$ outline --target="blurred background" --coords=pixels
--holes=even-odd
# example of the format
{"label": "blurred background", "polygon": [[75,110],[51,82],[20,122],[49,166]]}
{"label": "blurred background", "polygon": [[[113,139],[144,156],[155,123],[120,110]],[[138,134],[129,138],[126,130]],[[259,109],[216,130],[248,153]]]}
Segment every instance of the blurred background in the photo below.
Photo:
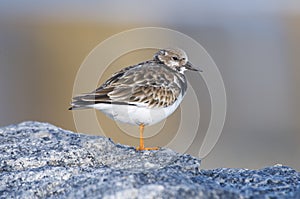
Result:
{"label": "blurred background", "polygon": [[[143,2],[139,1],[62,1],[0,1],[0,127],[27,120],[34,120],[47,122],[76,132],[72,112],[67,110],[72,96],[73,85],[77,71],[87,54],[102,41],[115,34],[128,29],[147,26],[156,26],[177,30],[195,39],[207,50],[218,66],[225,84],[228,102],[226,123],[220,138],[213,150],[203,161],[202,168],[230,167],[259,168],[281,163],[300,170],[300,6],[300,1],[267,0],[263,1],[256,0],[247,2],[235,0],[223,1],[183,1],[175,0]],[[150,58],[153,52],[148,50],[143,54],[129,55],[123,62],[119,60],[113,63],[118,68]],[[114,141],[130,145],[138,145],[138,140],[124,140],[121,132],[110,120],[111,136]],[[196,150],[203,136],[199,136],[187,152],[196,156]],[[178,123],[178,110],[168,122],[167,132],[172,132],[172,124]],[[147,145],[152,146],[158,145],[155,140],[147,140]],[[208,120],[210,115],[201,113],[201,119]],[[113,66],[111,71],[107,71],[107,77],[117,69]],[[97,113],[100,121],[106,119],[101,113]],[[171,133],[165,139],[173,138]],[[100,80],[100,85],[105,78]]]}

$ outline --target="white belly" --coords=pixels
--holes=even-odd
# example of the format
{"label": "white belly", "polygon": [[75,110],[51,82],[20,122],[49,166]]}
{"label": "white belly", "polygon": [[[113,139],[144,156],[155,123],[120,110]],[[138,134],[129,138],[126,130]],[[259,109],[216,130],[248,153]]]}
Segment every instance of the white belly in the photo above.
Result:
{"label": "white belly", "polygon": [[95,104],[90,107],[92,107],[103,112],[106,115],[112,119],[120,122],[134,125],[138,125],[142,124],[147,125],[152,125],[157,123],[168,117],[170,115],[175,111],[181,102],[183,97],[179,97],[177,101],[170,106],[169,107],[161,108],[155,108],[151,109],[143,107],[133,106],[120,105],[112,104]]}

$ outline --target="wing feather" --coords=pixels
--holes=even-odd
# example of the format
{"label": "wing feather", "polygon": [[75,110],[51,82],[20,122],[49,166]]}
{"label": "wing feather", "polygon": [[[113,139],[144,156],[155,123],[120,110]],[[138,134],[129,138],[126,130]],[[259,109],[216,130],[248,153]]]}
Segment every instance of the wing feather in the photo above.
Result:
{"label": "wing feather", "polygon": [[[173,75],[169,68],[157,64],[157,63],[146,62],[138,65],[125,68],[115,74],[97,89],[90,93],[85,95],[74,97],[73,100],[71,109],[84,107],[99,103],[109,103],[126,104],[151,108],[166,107],[174,103],[181,93],[180,85],[178,85],[179,77]],[[177,78],[176,82],[173,78]]]}

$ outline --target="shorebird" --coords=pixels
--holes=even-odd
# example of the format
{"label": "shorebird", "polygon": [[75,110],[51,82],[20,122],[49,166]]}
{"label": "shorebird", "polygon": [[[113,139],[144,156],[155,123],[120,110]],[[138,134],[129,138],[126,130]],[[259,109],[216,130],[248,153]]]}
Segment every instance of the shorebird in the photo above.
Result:
{"label": "shorebird", "polygon": [[192,65],[188,60],[187,54],[181,49],[175,48],[173,49],[162,49],[155,53],[152,59],[132,66],[126,67],[115,73],[98,88],[90,93],[74,97],[69,110],[92,108],[99,110],[112,119],[121,122],[139,126],[140,134],[140,144],[137,150],[155,150],[159,147],[146,148],[144,144],[143,134],[145,126],[152,125],[161,121],[169,116],[177,109],[186,93],[187,89],[187,81],[184,72],[188,70],[195,71],[202,71],[201,69]]}

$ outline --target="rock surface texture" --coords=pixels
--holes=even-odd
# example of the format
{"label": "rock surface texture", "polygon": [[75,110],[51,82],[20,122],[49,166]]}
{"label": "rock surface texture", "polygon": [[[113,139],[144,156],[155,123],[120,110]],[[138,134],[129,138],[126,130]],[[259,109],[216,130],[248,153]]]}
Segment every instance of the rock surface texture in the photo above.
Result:
{"label": "rock surface texture", "polygon": [[150,198],[282,198],[300,198],[300,174],[291,168],[283,166],[275,166],[257,170],[235,169],[227,169],[223,168],[210,170],[200,170],[200,160],[188,155],[182,155],[168,149],[162,149],[158,151],[150,151],[140,152],[131,147],[115,144],[108,138],[96,136],[91,136],[70,132],[46,123],[32,122],[24,122],[19,124],[0,128],[0,198],[141,198],[145,199]]}

